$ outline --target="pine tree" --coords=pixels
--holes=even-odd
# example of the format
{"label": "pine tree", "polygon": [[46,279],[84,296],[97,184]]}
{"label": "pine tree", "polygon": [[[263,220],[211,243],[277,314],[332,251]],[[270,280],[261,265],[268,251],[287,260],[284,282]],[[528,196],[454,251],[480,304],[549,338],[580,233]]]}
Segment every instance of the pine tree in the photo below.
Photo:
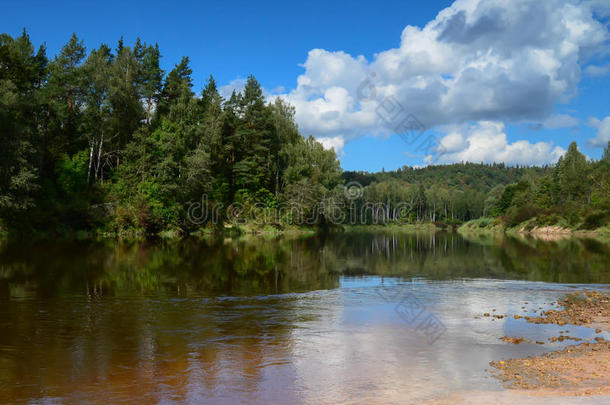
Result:
{"label": "pine tree", "polygon": [[15,39],[5,34],[0,35],[0,218],[14,220],[14,214],[32,207],[34,203],[34,194],[38,187],[38,172],[36,168],[36,147],[38,126],[36,122],[39,115],[39,101],[37,93],[40,87],[46,61],[43,50],[36,54],[25,29],[22,35]]}
{"label": "pine tree", "polygon": [[67,44],[63,46],[59,54],[49,66],[50,74],[47,90],[48,104],[54,119],[52,123],[53,139],[53,155],[58,156],[64,153],[71,155],[78,150],[78,144],[79,138],[78,129],[81,111],[79,106],[83,104],[83,86],[84,72],[82,65],[86,52],[83,42],[74,33]]}
{"label": "pine tree", "polygon": [[221,97],[218,91],[215,79],[214,79],[213,75],[209,75],[208,81],[206,85],[202,91],[201,103],[204,111],[207,111],[208,107],[213,104],[217,102]]}
{"label": "pine tree", "polygon": [[92,177],[96,179],[101,175],[102,169],[102,160],[104,148],[104,142],[109,140],[109,135],[111,131],[109,124],[111,115],[110,88],[110,81],[113,59],[110,48],[106,45],[102,44],[100,48],[91,52],[84,65],[86,80],[87,91],[85,96],[86,108],[84,115],[85,131],[89,139],[89,156],[87,172],[87,183],[89,183]]}
{"label": "pine tree", "polygon": [[264,193],[274,189],[272,177],[275,172],[271,166],[276,160],[272,153],[271,145],[274,139],[274,125],[271,110],[265,105],[262,87],[255,77],[250,75],[245,86],[241,103],[243,115],[238,131],[241,141],[241,149],[238,154],[239,157],[235,165],[236,177],[236,183],[239,188],[255,193],[260,191]]}
{"label": "pine tree", "polygon": [[165,101],[169,103],[183,96],[192,96],[192,71],[189,65],[190,62],[189,57],[183,57],[180,63],[176,65],[166,78],[163,90],[163,97]]}
{"label": "pine tree", "polygon": [[[206,193],[213,201],[228,204],[240,198],[247,202],[264,202],[271,206],[280,200],[294,195],[307,196],[312,203],[328,195],[339,180],[340,168],[334,152],[326,150],[312,138],[303,139],[294,121],[294,109],[280,100],[267,106],[260,82],[250,75],[243,93],[235,92],[224,102],[212,75],[198,99],[192,92],[192,72],[185,56],[163,80],[158,46],[148,46],[138,39],[133,47],[126,46],[121,37],[114,52],[104,44],[87,55],[82,41],[73,35],[52,62],[48,63],[44,46],[36,52],[25,32],[20,38],[0,35],[0,217],[6,225],[19,211],[32,218],[43,218],[35,225],[53,228],[61,223],[48,220],[63,217],[61,225],[85,228],[94,222],[107,220],[90,217],[92,203],[112,202],[117,208],[117,227],[134,225],[153,233],[167,226],[189,229],[184,204]],[[105,181],[105,187],[96,186]],[[39,171],[44,179],[38,180]]]}
{"label": "pine tree", "polygon": [[130,140],[133,134],[139,127],[144,115],[138,83],[140,67],[136,58],[132,50],[129,46],[120,46],[117,50],[117,55],[113,59],[109,92],[112,109],[112,139],[111,150],[107,151],[108,161],[114,168],[120,164],[120,151]]}
{"label": "pine tree", "polygon": [[141,37],[137,37],[136,42],[133,49],[134,56],[137,62],[141,65],[143,61],[144,53],[146,48],[145,44],[143,44],[140,38]]}
{"label": "pine tree", "polygon": [[187,101],[190,100],[193,94],[191,89],[192,87],[192,71],[189,65],[189,57],[183,57],[180,63],[175,65],[175,66],[166,77],[163,87],[161,97],[156,112],[157,117],[159,118],[168,114],[172,106],[178,102],[181,98],[183,104],[187,104]]}
{"label": "pine tree", "polygon": [[142,94],[146,101],[146,125],[148,129],[150,127],[151,111],[153,104],[159,105],[162,88],[163,71],[160,67],[160,54],[158,44],[153,47],[149,46],[144,49],[142,59]]}
{"label": "pine tree", "polygon": [[230,98],[223,105],[225,115],[221,132],[224,159],[223,170],[224,177],[228,178],[229,188],[227,200],[232,201],[237,188],[236,175],[236,170],[235,166],[238,161],[239,146],[241,142],[240,136],[238,132],[238,128],[240,120],[241,108],[241,94],[233,90]]}
{"label": "pine tree", "polygon": [[556,176],[562,196],[566,201],[578,201],[588,193],[589,187],[587,177],[589,169],[589,165],[586,158],[578,149],[576,142],[572,142],[569,146],[568,150],[565,155],[560,158],[557,164],[556,171]]}

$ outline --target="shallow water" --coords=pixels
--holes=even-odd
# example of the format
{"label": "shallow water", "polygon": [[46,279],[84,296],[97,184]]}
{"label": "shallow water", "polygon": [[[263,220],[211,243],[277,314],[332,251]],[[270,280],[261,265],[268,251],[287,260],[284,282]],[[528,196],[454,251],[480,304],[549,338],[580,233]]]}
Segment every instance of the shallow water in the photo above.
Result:
{"label": "shallow water", "polygon": [[[573,240],[552,242],[503,238],[467,240],[457,234],[350,233],[322,236],[233,239],[140,244],[78,243],[11,244],[0,247],[0,403],[98,402],[103,403],[320,403],[359,402],[408,403],[456,392],[503,390],[502,385],[488,374],[488,361],[551,351],[570,342],[549,344],[547,339],[562,330],[575,337],[592,337],[590,328],[531,324],[511,316],[532,314],[576,287],[602,289],[610,280],[610,247],[594,241]],[[506,334],[546,343],[510,345],[498,339]],[[483,313],[510,314],[508,318],[492,320]]]}

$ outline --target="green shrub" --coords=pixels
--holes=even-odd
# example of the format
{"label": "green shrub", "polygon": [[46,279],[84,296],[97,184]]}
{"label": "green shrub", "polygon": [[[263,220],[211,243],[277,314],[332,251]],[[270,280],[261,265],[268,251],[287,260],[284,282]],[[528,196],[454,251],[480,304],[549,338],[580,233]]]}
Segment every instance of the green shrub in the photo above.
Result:
{"label": "green shrub", "polygon": [[610,216],[608,212],[604,211],[597,211],[587,215],[584,220],[582,225],[580,227],[581,229],[590,230],[600,228],[606,225],[610,222]]}
{"label": "green shrub", "polygon": [[55,173],[57,177],[57,183],[61,189],[66,195],[71,196],[76,193],[82,192],[87,186],[88,154],[86,150],[83,150],[76,153],[71,157],[65,154],[59,159],[55,167]]}
{"label": "green shrub", "polygon": [[540,213],[537,218],[536,223],[539,226],[554,225],[558,223],[560,221],[561,217],[556,213],[552,213],[544,212],[545,213]]}
{"label": "green shrub", "polygon": [[510,207],[504,217],[504,221],[507,227],[513,227],[531,218],[535,217],[539,210],[529,205],[526,205],[518,207]]}
{"label": "green shrub", "polygon": [[490,218],[481,218],[477,220],[478,224],[478,228],[485,228],[492,227],[494,223],[494,219]]}

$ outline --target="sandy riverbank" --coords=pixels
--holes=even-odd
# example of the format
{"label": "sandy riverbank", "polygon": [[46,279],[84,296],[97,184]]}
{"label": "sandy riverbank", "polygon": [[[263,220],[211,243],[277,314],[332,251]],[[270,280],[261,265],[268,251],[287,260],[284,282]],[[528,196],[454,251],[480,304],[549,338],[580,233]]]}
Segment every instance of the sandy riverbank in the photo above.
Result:
{"label": "sandy riverbank", "polygon": [[[600,335],[604,332],[610,332],[610,293],[591,291],[584,291],[567,295],[552,305],[557,308],[539,312],[539,316],[501,315],[486,313],[484,317],[500,319],[507,316],[512,316],[516,319],[523,319],[530,323],[566,325],[577,325],[593,328],[597,336],[587,341],[569,336],[566,329],[563,334],[550,338],[550,342],[572,340],[577,344],[537,356],[493,361],[489,370],[492,376],[499,379],[507,390],[503,391],[468,391],[451,394],[422,402],[429,405],[504,404],[536,405],[543,404],[591,404],[610,403],[610,343]],[[500,339],[510,344],[533,343],[525,338],[505,336]]]}
{"label": "sandy riverbank", "polygon": [[[590,327],[598,334],[594,339],[538,356],[490,362],[492,375],[501,380],[507,388],[531,395],[562,396],[610,396],[610,341],[606,341],[599,333],[610,332],[610,294],[605,292],[587,291],[570,294],[556,302],[558,309],[549,309],[534,317],[523,317],[527,322],[540,324],[575,325]],[[566,334],[551,339],[581,341]],[[521,317],[515,314],[515,318]]]}

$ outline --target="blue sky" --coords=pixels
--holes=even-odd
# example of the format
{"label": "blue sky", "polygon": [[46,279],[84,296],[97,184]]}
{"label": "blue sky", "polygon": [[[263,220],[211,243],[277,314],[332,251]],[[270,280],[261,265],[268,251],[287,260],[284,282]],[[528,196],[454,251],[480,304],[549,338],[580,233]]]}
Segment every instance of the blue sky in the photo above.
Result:
{"label": "blue sky", "polygon": [[[122,35],[127,43],[133,43],[138,36],[148,43],[159,42],[166,71],[184,55],[191,57],[196,92],[211,72],[220,84],[236,86],[252,72],[270,94],[280,94],[296,106],[300,129],[336,147],[344,169],[370,171],[425,164],[428,152],[419,153],[381,124],[373,112],[380,102],[390,96],[419,118],[446,152],[438,161],[442,163],[461,160],[505,160],[510,163],[541,164],[553,161],[575,139],[588,156],[596,158],[601,154],[600,144],[610,136],[610,110],[607,95],[610,91],[610,57],[608,35],[609,2],[602,0],[579,1],[549,0],[549,7],[538,6],[534,0],[517,0],[533,8],[523,15],[511,9],[513,3],[500,0],[478,0],[413,2],[313,1],[304,3],[227,1],[223,2],[182,2],[177,5],[154,1],[138,4],[126,1],[85,2],[65,1],[48,2],[3,0],[0,30],[16,36],[26,27],[34,44],[46,43],[50,56],[56,53],[74,31],[90,49],[104,42],[114,46]],[[353,99],[359,83],[372,72],[378,73],[376,86],[381,98],[368,103]],[[551,25],[534,28],[559,38],[557,43],[531,39],[537,32],[524,39],[517,37],[538,21],[551,21]],[[565,20],[575,22],[571,26],[589,24],[588,32],[563,35],[566,29],[559,26]],[[475,69],[480,69],[464,87],[462,79]],[[535,49],[535,53],[523,53],[525,48]],[[455,53],[446,59],[447,48]],[[418,28],[404,30],[409,25]]]}

